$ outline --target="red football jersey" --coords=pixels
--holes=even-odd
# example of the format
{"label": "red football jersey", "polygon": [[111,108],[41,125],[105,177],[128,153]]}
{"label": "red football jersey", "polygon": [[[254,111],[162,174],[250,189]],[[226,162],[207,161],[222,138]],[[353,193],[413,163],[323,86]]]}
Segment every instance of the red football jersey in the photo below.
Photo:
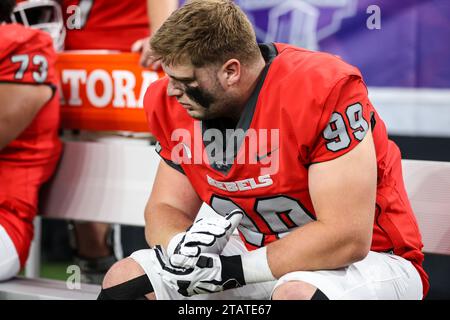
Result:
{"label": "red football jersey", "polygon": [[[67,25],[67,32],[65,42],[65,50],[72,50],[103,49],[124,51],[128,52],[135,41],[149,36],[149,25],[146,1],[140,0],[114,1],[108,0],[63,0],[63,11]],[[79,29],[73,27],[73,23],[80,21]],[[79,12],[79,20],[74,19]]]}
{"label": "red football jersey", "polygon": [[375,217],[371,250],[379,252],[391,251],[411,261],[418,270],[423,280],[425,294],[428,289],[428,279],[422,267],[423,258],[421,236],[403,184],[400,151],[388,138],[385,126],[367,97],[367,89],[358,70],[332,55],[310,51],[283,44],[263,45],[266,61],[270,60],[257,87],[248,102],[237,126],[246,136],[229,134],[225,151],[221,150],[214,132],[205,129],[219,127],[210,121],[197,121],[190,117],[176,99],[167,95],[168,78],[161,79],[150,86],[146,94],[144,102],[150,129],[159,142],[157,150],[164,160],[185,174],[202,200],[220,214],[225,214],[236,208],[240,208],[246,213],[238,229],[243,240],[249,249],[255,249],[276,240],[296,228],[316,219],[308,187],[308,165],[334,159],[350,151],[362,141],[368,129],[372,128],[378,164],[377,208]]}
{"label": "red football jersey", "polygon": [[0,223],[8,233],[16,247],[22,266],[25,262],[33,233],[32,221],[37,211],[38,193],[39,188],[52,174],[58,161],[61,149],[61,144],[58,137],[59,113],[59,100],[56,90],[57,80],[54,67],[56,56],[50,36],[44,32],[22,26],[18,24],[6,24],[0,26],[0,83],[19,83],[51,86],[54,92],[53,96],[40,110],[30,125],[13,141],[0,151]]}

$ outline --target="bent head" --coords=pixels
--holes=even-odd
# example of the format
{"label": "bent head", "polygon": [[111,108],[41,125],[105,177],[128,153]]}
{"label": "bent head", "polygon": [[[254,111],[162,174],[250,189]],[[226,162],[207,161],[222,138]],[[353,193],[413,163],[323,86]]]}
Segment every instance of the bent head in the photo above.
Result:
{"label": "bent head", "polygon": [[235,59],[231,59],[222,65],[211,65],[200,67],[195,67],[189,62],[182,63],[175,65],[167,65],[163,63],[163,68],[169,78],[169,82],[167,91],[168,95],[176,98],[181,105],[185,108],[189,115],[196,119],[201,120],[225,117],[234,117],[239,110],[238,106],[241,104],[240,84],[241,76],[241,65],[239,61]]}
{"label": "bent head", "polygon": [[168,95],[176,97],[191,116],[198,119],[208,119],[233,116],[236,105],[240,105],[242,98],[243,79],[247,69],[251,67],[260,56],[260,52],[252,25],[240,8],[231,1],[225,0],[194,0],[181,7],[169,17],[152,38],[151,45],[154,56],[162,61],[163,68],[169,77]]}

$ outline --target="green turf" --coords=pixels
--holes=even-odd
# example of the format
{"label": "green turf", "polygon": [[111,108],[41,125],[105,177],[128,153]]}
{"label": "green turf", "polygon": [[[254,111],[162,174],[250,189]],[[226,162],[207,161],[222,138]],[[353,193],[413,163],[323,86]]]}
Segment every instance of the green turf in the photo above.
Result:
{"label": "green turf", "polygon": [[[70,275],[70,273],[67,273],[67,267],[73,263],[69,262],[43,262],[41,265],[41,270],[40,277],[43,278],[57,280],[61,280],[65,281]],[[24,270],[23,270],[18,274],[23,276],[24,274]]]}
{"label": "green turf", "polygon": [[63,263],[50,263],[46,262],[48,263],[43,263],[41,266],[41,277],[44,278],[59,280],[67,280],[71,273],[67,273],[67,267],[72,264],[71,262]]}

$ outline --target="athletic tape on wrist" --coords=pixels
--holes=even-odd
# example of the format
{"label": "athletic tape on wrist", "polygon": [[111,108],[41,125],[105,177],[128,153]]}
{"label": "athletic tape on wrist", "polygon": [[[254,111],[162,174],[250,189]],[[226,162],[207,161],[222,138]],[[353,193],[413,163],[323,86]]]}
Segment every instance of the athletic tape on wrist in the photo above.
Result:
{"label": "athletic tape on wrist", "polygon": [[252,283],[256,283],[276,280],[272,273],[268,264],[267,255],[267,247],[263,247],[245,254],[241,256],[245,281],[247,284]]}

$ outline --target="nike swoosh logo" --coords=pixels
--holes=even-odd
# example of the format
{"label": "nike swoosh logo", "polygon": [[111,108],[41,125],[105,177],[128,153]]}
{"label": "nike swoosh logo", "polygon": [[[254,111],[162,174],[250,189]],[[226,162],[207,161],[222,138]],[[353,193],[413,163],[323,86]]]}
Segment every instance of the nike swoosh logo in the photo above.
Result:
{"label": "nike swoosh logo", "polygon": [[261,156],[256,155],[256,158],[257,162],[258,162],[263,159],[271,155],[271,154],[279,149],[279,147],[277,147],[266,154]]}
{"label": "nike swoosh logo", "polygon": [[182,143],[182,145],[185,151],[188,158],[191,159],[192,157],[191,151],[189,147],[184,143]]}

